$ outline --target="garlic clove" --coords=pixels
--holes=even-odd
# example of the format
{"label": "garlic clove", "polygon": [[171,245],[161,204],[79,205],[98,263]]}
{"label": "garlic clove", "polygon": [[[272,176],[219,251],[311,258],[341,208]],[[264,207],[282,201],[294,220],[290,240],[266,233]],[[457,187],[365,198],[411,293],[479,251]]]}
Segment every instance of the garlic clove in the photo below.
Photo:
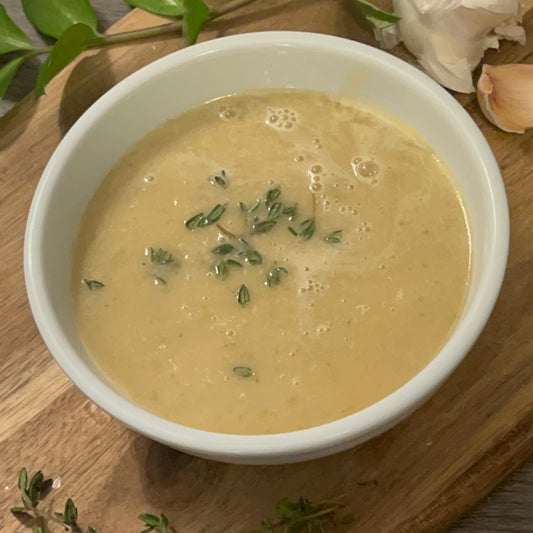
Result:
{"label": "garlic clove", "polygon": [[489,65],[484,65],[477,86],[477,99],[484,114],[489,121],[504,131],[514,133],[524,133],[525,129],[533,127],[533,64],[508,64],[494,67]]}

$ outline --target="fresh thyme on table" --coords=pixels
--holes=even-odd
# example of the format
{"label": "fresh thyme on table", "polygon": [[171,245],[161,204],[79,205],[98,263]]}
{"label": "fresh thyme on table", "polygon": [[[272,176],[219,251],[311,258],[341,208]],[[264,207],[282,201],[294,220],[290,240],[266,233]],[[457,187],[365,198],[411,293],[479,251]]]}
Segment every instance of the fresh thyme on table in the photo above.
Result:
{"label": "fresh thyme on table", "polygon": [[[11,508],[11,512],[17,517],[21,524],[33,533],[51,533],[62,531],[73,533],[100,533],[90,525],[85,528],[78,524],[78,511],[72,499],[67,499],[62,512],[41,509],[39,505],[51,491],[53,483],[51,478],[46,479],[40,470],[30,477],[25,467],[19,473],[18,486],[21,493],[21,505]],[[325,533],[327,524],[333,527],[350,523],[354,520],[352,515],[348,514],[339,515],[339,511],[345,506],[340,503],[327,501],[315,503],[303,498],[293,501],[287,498],[282,498],[277,502],[276,509],[278,517],[275,521],[263,520],[259,529],[250,533],[295,533],[299,532],[314,533]],[[170,525],[169,520],[165,514],[156,515],[144,513],[138,516],[143,528],[139,533],[179,533],[178,529]],[[243,377],[249,377],[255,375],[249,367],[235,367],[234,372]]]}

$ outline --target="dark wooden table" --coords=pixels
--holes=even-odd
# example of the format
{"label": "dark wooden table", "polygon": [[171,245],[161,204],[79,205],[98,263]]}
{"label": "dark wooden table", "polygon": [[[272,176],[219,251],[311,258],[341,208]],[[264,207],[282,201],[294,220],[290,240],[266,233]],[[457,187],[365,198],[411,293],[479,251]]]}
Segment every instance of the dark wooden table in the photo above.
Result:
{"label": "dark wooden table", "polygon": [[[530,459],[504,481],[486,498],[460,520],[451,531],[455,533],[477,532],[481,533],[500,532],[533,532],[533,460]],[[24,67],[5,97],[0,103],[0,116],[4,115],[12,106],[30,91],[36,77],[39,62],[37,59]],[[128,12],[130,8],[119,0],[91,0],[97,11],[102,29],[106,28]],[[3,3],[11,16],[37,43],[46,40],[36,32],[26,20],[20,6],[20,0],[5,0]],[[9,481],[4,479],[4,485]],[[6,512],[5,508],[2,513]]]}

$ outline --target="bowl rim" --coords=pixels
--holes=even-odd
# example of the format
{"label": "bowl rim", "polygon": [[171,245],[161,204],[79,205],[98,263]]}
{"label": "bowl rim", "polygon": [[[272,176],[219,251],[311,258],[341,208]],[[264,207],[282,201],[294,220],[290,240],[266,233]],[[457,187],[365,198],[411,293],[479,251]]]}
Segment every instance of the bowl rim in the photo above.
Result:
{"label": "bowl rim", "polygon": [[[364,440],[380,433],[414,410],[444,382],[464,358],[482,330],[495,304],[504,276],[509,244],[509,216],[505,191],[499,168],[486,140],[468,113],[447,91],[414,67],[387,53],[367,45],[339,37],[305,32],[271,31],[222,37],[174,52],[144,67],[117,84],[95,102],[77,121],[59,144],[45,168],[36,190],[29,212],[24,245],[24,273],[29,302],[38,329],[55,360],[78,388],[89,398],[114,417],[138,432],[165,444],[196,455],[215,458],[229,462],[274,463],[297,461],[329,454],[350,447],[358,435]],[[401,387],[371,406],[340,419],[318,426],[286,433],[254,435],[238,435],[213,432],[188,427],[162,419],[135,405],[120,395],[98,377],[76,363],[76,354],[68,345],[61,331],[52,305],[45,294],[46,278],[43,267],[43,221],[53,194],[54,184],[71,149],[90,125],[125,95],[158,74],[208,54],[219,54],[265,46],[291,46],[309,50],[324,49],[344,55],[348,58],[363,55],[383,64],[397,75],[410,79],[423,90],[432,92],[449,107],[464,135],[478,149],[489,188],[491,221],[494,229],[489,242],[485,243],[488,260],[471,306],[444,347],[428,365]]]}

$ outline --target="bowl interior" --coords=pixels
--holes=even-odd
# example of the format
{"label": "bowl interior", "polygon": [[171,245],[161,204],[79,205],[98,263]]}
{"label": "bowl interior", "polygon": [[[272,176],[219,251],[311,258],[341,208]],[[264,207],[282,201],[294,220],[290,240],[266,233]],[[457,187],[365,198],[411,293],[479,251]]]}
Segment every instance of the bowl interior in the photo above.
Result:
{"label": "bowl interior", "polygon": [[[498,168],[484,139],[469,117],[450,95],[414,68],[378,50],[342,39],[317,35],[282,32],[271,32],[220,39],[184,50],[153,63],[118,85],[103,97],[76,123],[57,149],[45,171],[35,196],[28,222],[25,265],[29,297],[37,323],[46,342],[59,363],[80,389],[124,422],[167,444],[176,445],[175,429],[180,426],[162,421],[129,404],[112,392],[84,349],[77,331],[70,286],[71,256],[83,211],[101,181],[113,165],[130,146],[163,122],[189,108],[214,98],[252,88],[289,87],[319,90],[361,100],[386,110],[414,127],[442,157],[453,172],[468,209],[472,234],[473,276],[467,304],[445,360],[439,355],[433,369],[401,388],[393,402],[369,413],[362,412],[352,416],[351,424],[320,434],[330,442],[308,445],[308,455],[302,452],[300,438],[295,436],[293,454],[299,459],[326,454],[353,442],[354,426],[361,435],[369,436],[384,429],[419,405],[453,370],[475,339],[491,310],[501,282],[507,250],[508,219],[504,192]],[[253,450],[227,440],[230,451],[214,451],[202,442],[201,431],[189,430],[190,441],[181,448],[212,457],[232,460],[256,454],[249,462],[279,462],[292,444],[286,440],[285,448],[271,440],[268,453],[257,439]],[[149,422],[148,426],[134,422],[133,414],[140,412]],[[269,455],[272,461],[258,460],[260,454]]]}

